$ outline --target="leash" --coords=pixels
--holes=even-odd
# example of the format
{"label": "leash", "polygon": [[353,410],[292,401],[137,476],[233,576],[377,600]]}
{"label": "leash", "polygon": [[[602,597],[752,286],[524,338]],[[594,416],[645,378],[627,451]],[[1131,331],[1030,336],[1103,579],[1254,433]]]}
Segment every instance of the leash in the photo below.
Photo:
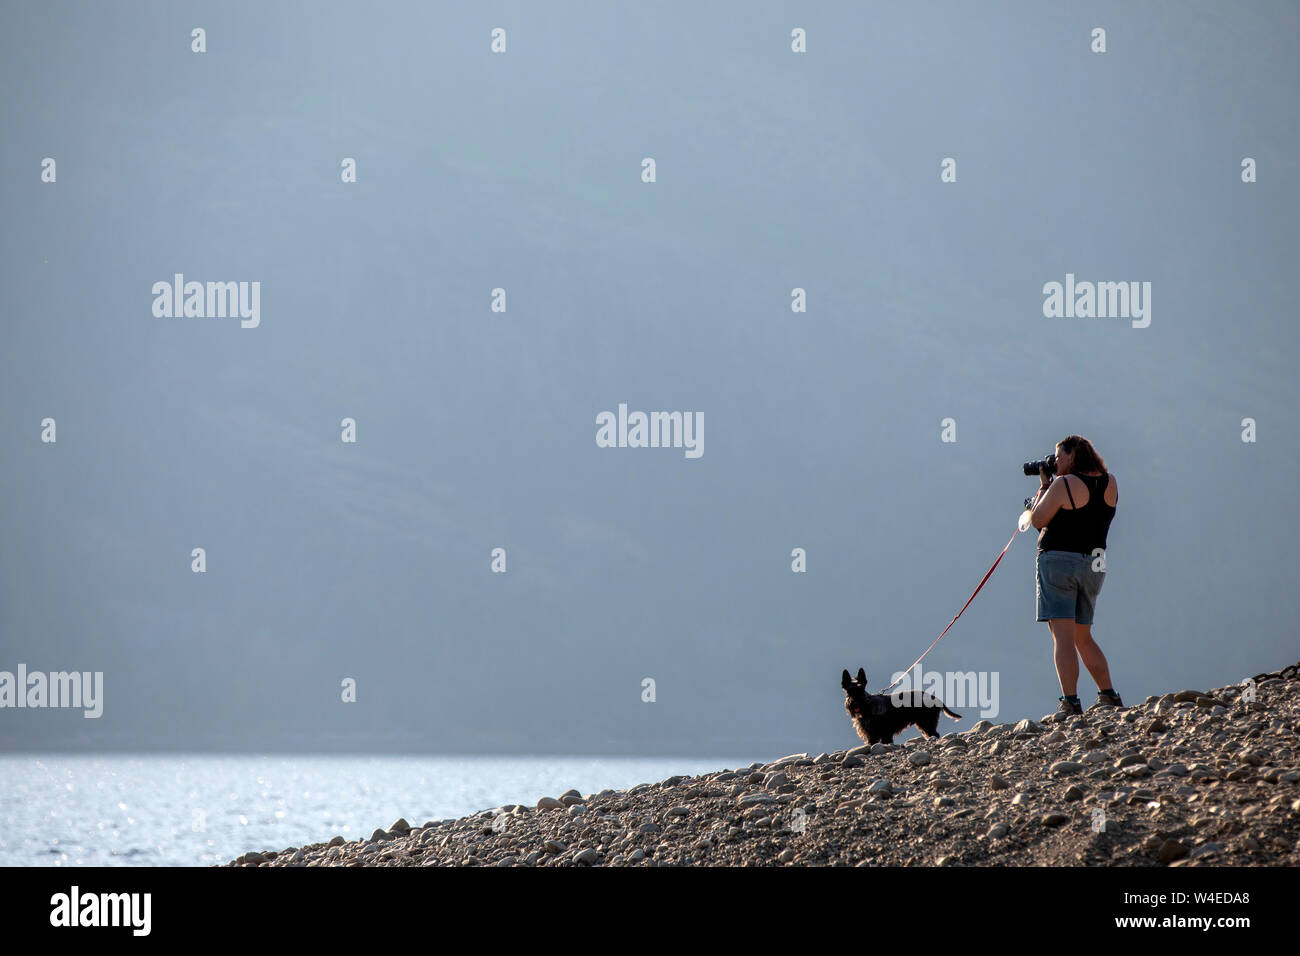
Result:
{"label": "leash", "polygon": [[1002,551],[977,586],[966,603],[944,630],[926,649],[921,655],[900,677],[885,688],[881,693],[887,693],[904,679],[921,661],[948,631],[969,606],[982,588],[1007,552],[1016,537],[1023,529],[1018,526]]}

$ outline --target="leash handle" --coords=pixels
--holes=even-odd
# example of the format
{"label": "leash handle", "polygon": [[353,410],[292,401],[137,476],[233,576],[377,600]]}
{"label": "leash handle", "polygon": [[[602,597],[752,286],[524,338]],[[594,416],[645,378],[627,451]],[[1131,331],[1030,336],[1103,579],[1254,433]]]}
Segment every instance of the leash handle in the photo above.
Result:
{"label": "leash handle", "polygon": [[[905,676],[924,659],[933,647],[937,644],[969,606],[982,588],[1007,552],[1016,537],[1022,530],[1018,527],[962,608],[943,631],[926,649],[921,655],[903,674]],[[902,676],[883,689],[882,693],[886,693],[903,681]]]}

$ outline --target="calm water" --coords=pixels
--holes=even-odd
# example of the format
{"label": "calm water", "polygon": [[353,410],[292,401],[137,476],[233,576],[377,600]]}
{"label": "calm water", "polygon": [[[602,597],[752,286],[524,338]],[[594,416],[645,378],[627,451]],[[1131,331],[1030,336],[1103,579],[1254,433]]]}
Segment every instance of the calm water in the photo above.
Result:
{"label": "calm water", "polygon": [[620,789],[678,774],[689,775],[746,766],[754,759],[523,757],[205,756],[23,756],[0,756],[0,866],[161,865],[205,865],[225,862],[248,850],[279,849],[327,840],[337,834],[355,840],[404,817],[415,827],[428,820],[451,818],[508,803],[535,804],[538,798],[575,788],[585,794],[608,788]]}

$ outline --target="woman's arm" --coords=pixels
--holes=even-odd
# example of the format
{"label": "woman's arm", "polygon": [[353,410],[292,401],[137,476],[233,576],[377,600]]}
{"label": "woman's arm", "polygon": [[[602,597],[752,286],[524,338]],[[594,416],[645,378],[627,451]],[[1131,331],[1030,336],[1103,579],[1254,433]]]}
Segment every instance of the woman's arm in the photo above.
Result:
{"label": "woman's arm", "polygon": [[1032,510],[1030,520],[1033,527],[1037,529],[1042,529],[1051,521],[1058,509],[1062,506],[1065,495],[1064,482],[1058,478],[1052,481],[1050,485],[1040,488],[1039,494]]}

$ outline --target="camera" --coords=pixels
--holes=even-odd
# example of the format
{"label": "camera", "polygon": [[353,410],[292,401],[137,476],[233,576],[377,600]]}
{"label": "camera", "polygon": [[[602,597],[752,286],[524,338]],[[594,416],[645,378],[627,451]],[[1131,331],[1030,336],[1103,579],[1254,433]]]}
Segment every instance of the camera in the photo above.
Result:
{"label": "camera", "polygon": [[[1025,476],[1039,476],[1040,472],[1045,473],[1048,479],[1054,478],[1055,474],[1056,458],[1055,454],[1049,454],[1043,459],[1023,463],[1022,468]],[[1031,509],[1035,503],[1034,495],[1024,500],[1024,506],[1026,510]]]}
{"label": "camera", "polygon": [[1043,459],[1024,463],[1022,467],[1024,475],[1029,476],[1038,476],[1044,469],[1049,478],[1055,476],[1056,456],[1053,454],[1049,454]]}

